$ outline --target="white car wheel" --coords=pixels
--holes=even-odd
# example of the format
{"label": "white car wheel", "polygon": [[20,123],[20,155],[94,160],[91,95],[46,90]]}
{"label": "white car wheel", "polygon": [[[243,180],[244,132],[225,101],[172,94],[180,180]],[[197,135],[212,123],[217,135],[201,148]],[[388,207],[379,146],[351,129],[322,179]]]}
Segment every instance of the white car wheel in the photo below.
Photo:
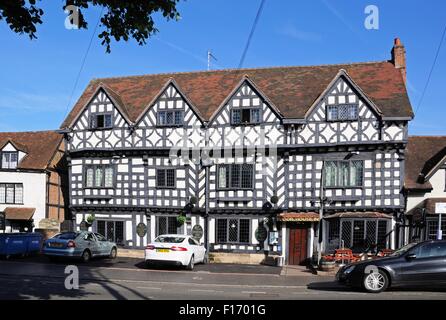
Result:
{"label": "white car wheel", "polygon": [[378,272],[373,272],[365,276],[363,282],[364,287],[368,292],[377,293],[381,292],[387,289],[389,282],[387,276],[383,271],[379,270]]}

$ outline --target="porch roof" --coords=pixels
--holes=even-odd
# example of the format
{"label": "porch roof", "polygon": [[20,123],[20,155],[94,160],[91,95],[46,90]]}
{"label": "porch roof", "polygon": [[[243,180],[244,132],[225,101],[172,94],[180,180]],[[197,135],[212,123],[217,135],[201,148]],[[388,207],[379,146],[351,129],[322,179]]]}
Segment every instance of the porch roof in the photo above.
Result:
{"label": "porch roof", "polygon": [[7,220],[24,220],[28,221],[31,220],[34,214],[36,209],[28,207],[28,208],[8,207],[7,206],[4,210],[5,214]]}
{"label": "porch roof", "polygon": [[378,218],[391,219],[393,218],[391,214],[389,214],[382,212],[336,212],[338,213],[331,214],[324,217],[325,219],[342,218]]}
{"label": "porch roof", "polygon": [[278,221],[293,222],[315,222],[319,221],[319,214],[315,212],[285,212],[278,215]]}
{"label": "porch roof", "polygon": [[436,215],[435,209],[436,203],[445,202],[446,202],[446,198],[427,198],[421,202],[416,206],[407,212],[406,215],[413,215],[416,213],[420,212],[421,209],[425,209],[425,213],[428,214],[432,215]]}

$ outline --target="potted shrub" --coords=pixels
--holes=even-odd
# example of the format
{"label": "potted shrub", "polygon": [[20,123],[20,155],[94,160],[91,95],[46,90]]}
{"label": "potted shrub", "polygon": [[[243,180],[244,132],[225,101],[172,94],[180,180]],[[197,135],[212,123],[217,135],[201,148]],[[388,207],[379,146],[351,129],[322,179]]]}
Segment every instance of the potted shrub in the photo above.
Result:
{"label": "potted shrub", "polygon": [[86,222],[87,222],[88,227],[91,227],[95,220],[95,215],[93,214],[89,214],[91,215],[87,216]]}
{"label": "potted shrub", "polygon": [[186,221],[186,217],[184,215],[181,215],[177,216],[177,222],[178,226],[182,226]]}

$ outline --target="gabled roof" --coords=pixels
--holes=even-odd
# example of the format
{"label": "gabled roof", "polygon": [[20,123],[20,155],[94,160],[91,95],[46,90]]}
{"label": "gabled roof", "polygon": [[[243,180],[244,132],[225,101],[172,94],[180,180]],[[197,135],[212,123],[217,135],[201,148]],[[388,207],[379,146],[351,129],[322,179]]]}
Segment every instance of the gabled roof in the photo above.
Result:
{"label": "gabled roof", "polygon": [[436,170],[440,166],[445,162],[446,152],[446,136],[409,136],[406,152],[405,173],[405,180],[404,187],[409,190],[428,190],[432,189],[429,179]]}
{"label": "gabled roof", "polygon": [[304,119],[306,112],[320,96],[342,68],[380,111],[384,117],[395,118],[413,118],[413,113],[401,73],[390,61],[312,66],[278,67],[250,69],[233,69],[210,71],[160,74],[96,79],[91,81],[61,126],[63,128],[68,127],[73,120],[81,111],[101,84],[106,86],[119,96],[128,113],[129,119],[134,122],[154,99],[169,80],[173,79],[178,85],[183,93],[199,111],[205,121],[209,120],[211,116],[242,80],[245,76],[269,99],[285,118],[296,119]]}
{"label": "gabled roof", "polygon": [[19,149],[26,152],[26,156],[18,163],[18,169],[22,169],[43,170],[47,168],[63,137],[62,135],[54,131],[38,131],[34,132],[0,132],[0,146],[5,146],[9,141]]}

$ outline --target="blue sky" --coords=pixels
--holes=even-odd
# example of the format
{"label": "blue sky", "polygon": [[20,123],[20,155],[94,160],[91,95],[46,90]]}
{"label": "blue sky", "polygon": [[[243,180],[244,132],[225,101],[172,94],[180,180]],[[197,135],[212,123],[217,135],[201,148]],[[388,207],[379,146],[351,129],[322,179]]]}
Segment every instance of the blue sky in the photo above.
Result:
{"label": "blue sky", "polygon": [[[45,11],[44,24],[38,27],[38,39],[31,41],[25,36],[12,33],[4,22],[0,22],[0,131],[19,131],[57,129],[91,78],[167,72],[206,70],[206,51],[210,48],[218,60],[214,68],[237,68],[258,7],[261,0],[190,0],[181,2],[178,8],[183,18],[178,22],[166,22],[157,17],[160,33],[142,48],[133,42],[112,43],[112,54],[106,54],[98,39],[94,39],[71,102],[69,100],[82,60],[99,14],[99,9],[93,8],[86,13],[91,28],[87,30],[67,30],[64,26],[65,15],[61,8],[63,1],[47,1],[42,4]],[[408,89],[413,108],[417,108],[446,20],[446,1],[428,0],[423,1],[407,0],[380,1],[344,0],[314,0],[310,1],[280,0],[267,0],[243,67],[328,64],[335,63],[388,60],[394,37],[400,37],[407,49]],[[446,44],[444,44],[421,107],[410,127],[410,134],[435,135],[446,135],[444,98],[445,82],[442,77],[446,72]],[[364,27],[365,7],[371,4],[378,6],[380,17],[379,30],[368,30]]]}

